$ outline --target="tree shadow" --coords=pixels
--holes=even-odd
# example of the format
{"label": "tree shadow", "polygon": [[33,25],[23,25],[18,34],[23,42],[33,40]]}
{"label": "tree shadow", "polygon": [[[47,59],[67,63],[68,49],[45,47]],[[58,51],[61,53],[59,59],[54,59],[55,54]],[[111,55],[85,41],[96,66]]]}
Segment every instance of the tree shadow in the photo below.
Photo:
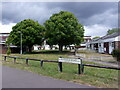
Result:
{"label": "tree shadow", "polygon": [[73,53],[68,50],[60,52],[57,50],[37,50],[39,51],[27,52],[22,53],[25,54],[71,54]]}

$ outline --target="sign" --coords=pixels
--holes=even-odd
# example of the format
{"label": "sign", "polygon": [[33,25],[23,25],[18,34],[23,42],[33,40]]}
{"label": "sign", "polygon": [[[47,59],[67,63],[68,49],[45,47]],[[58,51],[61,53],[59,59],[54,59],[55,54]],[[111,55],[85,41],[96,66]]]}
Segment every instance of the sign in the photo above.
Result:
{"label": "sign", "polygon": [[63,62],[70,63],[81,64],[82,60],[81,62],[81,59],[73,59],[63,58],[59,58],[59,62]]}

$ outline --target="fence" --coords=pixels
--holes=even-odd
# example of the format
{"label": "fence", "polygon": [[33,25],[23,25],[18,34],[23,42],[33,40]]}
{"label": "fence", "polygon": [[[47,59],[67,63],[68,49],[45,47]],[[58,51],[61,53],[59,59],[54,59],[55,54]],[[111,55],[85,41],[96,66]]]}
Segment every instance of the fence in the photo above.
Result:
{"label": "fence", "polygon": [[[47,60],[37,59],[25,58],[12,56],[4,56],[4,61],[8,60],[7,59],[7,57],[12,58],[14,58],[14,63],[16,63],[16,59],[25,59],[26,61],[27,66],[28,65],[28,61],[31,60],[36,61],[40,61],[40,66],[42,67],[43,66],[43,62],[49,62],[58,63],[58,66],[60,69],[62,67],[59,67],[60,65],[59,64],[60,62],[59,61]],[[120,70],[120,67],[116,67],[104,66],[95,65],[87,64],[82,64],[83,68],[82,69],[82,73],[84,70],[84,66],[94,67],[98,68],[102,68],[111,69]],[[80,72],[79,74],[81,74]]]}

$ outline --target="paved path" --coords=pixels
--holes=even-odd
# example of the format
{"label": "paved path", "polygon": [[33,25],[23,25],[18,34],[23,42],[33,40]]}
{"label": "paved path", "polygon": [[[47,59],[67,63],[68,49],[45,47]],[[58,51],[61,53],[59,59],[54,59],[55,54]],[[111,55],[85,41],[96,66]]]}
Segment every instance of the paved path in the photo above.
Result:
{"label": "paved path", "polygon": [[[83,58],[84,57],[80,58],[84,61],[92,62],[101,64],[105,65],[109,65],[115,67],[120,67],[118,64],[115,64],[106,62],[100,61],[96,61],[91,59]],[[77,58],[81,56],[79,55],[78,53],[75,57],[75,55],[71,55],[70,57],[74,57]]]}
{"label": "paved path", "polygon": [[13,68],[8,67],[6,66],[2,66],[2,88],[94,88],[91,86],[81,85],[69,82],[63,80],[59,80],[52,78],[48,77],[35,74],[31,72],[21,70]]}

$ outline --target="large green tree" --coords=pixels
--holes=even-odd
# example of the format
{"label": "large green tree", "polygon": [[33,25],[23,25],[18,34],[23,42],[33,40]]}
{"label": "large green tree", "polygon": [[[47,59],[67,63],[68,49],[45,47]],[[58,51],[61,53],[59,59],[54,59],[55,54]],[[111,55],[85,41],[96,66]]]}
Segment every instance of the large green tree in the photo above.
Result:
{"label": "large green tree", "polygon": [[36,22],[30,19],[26,19],[18,23],[14,26],[12,27],[12,31],[10,32],[10,36],[8,38],[7,43],[12,43],[13,45],[20,46],[20,32],[19,31],[23,32],[22,33],[22,42],[23,48],[27,48],[28,51],[31,52],[33,45],[37,44],[40,45],[42,44],[40,43],[42,43],[44,38],[42,37],[44,37],[45,27],[41,25],[36,21]]}
{"label": "large green tree", "polygon": [[45,37],[46,35],[45,39],[46,37],[47,41],[50,45],[54,45],[58,44],[59,46],[59,51],[62,51],[63,46],[74,44],[80,44],[83,39],[84,34],[84,30],[83,25],[81,25],[76,17],[75,17],[73,13],[65,11],[61,11],[58,13],[56,13],[51,16],[50,19],[46,20],[46,22],[44,23],[46,30]]}

